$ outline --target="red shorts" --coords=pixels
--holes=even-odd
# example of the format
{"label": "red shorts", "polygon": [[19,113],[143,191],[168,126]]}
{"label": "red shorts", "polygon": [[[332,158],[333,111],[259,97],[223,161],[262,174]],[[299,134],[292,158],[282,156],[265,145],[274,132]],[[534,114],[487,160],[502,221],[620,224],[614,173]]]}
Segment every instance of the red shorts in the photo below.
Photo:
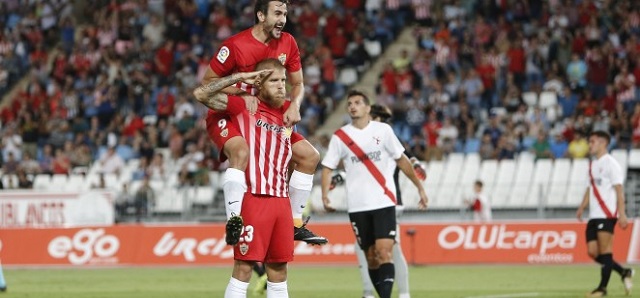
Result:
{"label": "red shorts", "polygon": [[234,259],[245,261],[253,261],[269,263],[280,263],[293,261],[294,242],[293,227],[293,221],[289,198],[283,198],[245,193],[242,205],[241,213],[245,227],[238,244],[234,246]]}
{"label": "red shorts", "polygon": [[[231,117],[229,115],[222,113],[208,113],[205,121],[208,135],[220,152],[219,160],[224,162],[227,158],[223,151],[224,145],[231,138],[238,136],[243,137],[235,121],[231,121]],[[304,136],[294,131],[291,136],[291,143],[292,145],[299,141],[305,140]]]}

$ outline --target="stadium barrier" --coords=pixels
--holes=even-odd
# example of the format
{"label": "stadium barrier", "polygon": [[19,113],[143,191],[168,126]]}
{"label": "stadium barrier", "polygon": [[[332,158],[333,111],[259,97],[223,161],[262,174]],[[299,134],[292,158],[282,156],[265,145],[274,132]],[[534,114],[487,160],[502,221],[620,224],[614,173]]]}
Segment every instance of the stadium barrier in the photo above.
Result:
{"label": "stadium barrier", "polygon": [[[203,224],[199,225],[129,225],[64,228],[9,228],[0,230],[0,257],[5,265],[111,266],[116,265],[231,265],[233,255],[232,249],[224,243],[224,226],[220,224]],[[505,222],[487,224],[450,223],[442,224],[421,224],[407,223],[402,225],[402,246],[408,261],[413,264],[500,263],[538,264],[543,263],[580,263],[593,262],[587,258],[583,223],[565,221]],[[302,264],[356,264],[354,237],[348,223],[333,224],[315,223],[312,230],[329,238],[331,243],[321,247],[307,245],[299,241],[295,245],[295,262]],[[627,230],[616,229],[615,252],[616,259],[640,262],[640,220],[636,220]]]}
{"label": "stadium barrier", "polygon": [[75,192],[45,193],[26,191],[2,191],[0,195],[0,229],[14,227],[59,227],[85,225],[113,225],[115,216],[113,206],[114,202],[112,193],[103,191],[88,191],[79,193]]}

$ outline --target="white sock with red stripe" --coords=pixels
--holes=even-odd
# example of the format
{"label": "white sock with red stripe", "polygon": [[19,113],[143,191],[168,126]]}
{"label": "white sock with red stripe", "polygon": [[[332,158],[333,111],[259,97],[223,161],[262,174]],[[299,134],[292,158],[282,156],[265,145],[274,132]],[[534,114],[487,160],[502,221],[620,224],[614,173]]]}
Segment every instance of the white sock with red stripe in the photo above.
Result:
{"label": "white sock with red stripe", "polygon": [[243,198],[247,188],[245,177],[245,173],[243,171],[233,168],[228,168],[225,172],[224,176],[223,187],[225,202],[225,206],[227,218],[228,219],[233,215],[240,215]]}
{"label": "white sock with red stripe", "polygon": [[294,170],[291,176],[289,183],[289,190],[292,213],[295,223],[298,218],[301,224],[302,215],[307,203],[310,196],[313,184],[313,174],[307,174]]}
{"label": "white sock with red stripe", "polygon": [[250,283],[243,282],[232,277],[231,278],[229,282],[225,291],[224,298],[246,298],[247,291],[249,284]]}
{"label": "white sock with red stripe", "polygon": [[269,298],[287,298],[289,297],[288,292],[287,282],[286,281],[277,283],[267,281],[267,286],[266,297]]}

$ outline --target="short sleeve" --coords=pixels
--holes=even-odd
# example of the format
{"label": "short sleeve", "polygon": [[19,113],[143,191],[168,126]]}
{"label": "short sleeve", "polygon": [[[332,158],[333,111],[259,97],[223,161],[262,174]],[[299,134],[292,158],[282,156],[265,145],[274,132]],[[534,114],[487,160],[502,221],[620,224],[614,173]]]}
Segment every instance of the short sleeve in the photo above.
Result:
{"label": "short sleeve", "polygon": [[394,133],[390,126],[384,123],[383,125],[385,132],[385,148],[391,157],[395,160],[399,159],[405,151],[402,144]]}
{"label": "short sleeve", "polygon": [[610,169],[610,180],[612,185],[622,185],[624,179],[622,170],[620,166],[615,160],[615,159],[611,158]]}
{"label": "short sleeve", "polygon": [[212,71],[221,77],[226,76],[232,74],[236,66],[236,49],[231,42],[225,42],[216,53],[214,57],[210,61],[210,67]]}
{"label": "short sleeve", "polygon": [[329,143],[328,149],[322,161],[322,166],[332,169],[336,169],[342,157],[341,148],[341,140],[335,135],[333,135]]}
{"label": "short sleeve", "polygon": [[290,56],[287,60],[285,66],[285,67],[289,73],[297,72],[297,71],[301,70],[302,66],[301,65],[301,61],[300,52],[297,44],[294,38],[292,36],[290,39],[291,43],[290,44],[290,48],[289,52]]}

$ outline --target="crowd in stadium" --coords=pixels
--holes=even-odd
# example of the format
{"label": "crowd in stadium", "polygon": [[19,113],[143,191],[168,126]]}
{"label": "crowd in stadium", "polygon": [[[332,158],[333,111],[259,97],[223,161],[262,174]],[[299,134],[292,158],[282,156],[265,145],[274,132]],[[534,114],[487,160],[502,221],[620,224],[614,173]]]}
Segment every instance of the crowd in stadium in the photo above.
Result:
{"label": "crowd in stadium", "polygon": [[[285,30],[294,34],[302,53],[306,92],[299,130],[323,151],[328,136],[314,134],[346,90],[337,77],[341,68],[350,67],[364,73],[372,61],[363,42],[378,41],[384,50],[403,28],[414,23],[417,51],[408,50],[386,64],[378,88],[377,100],[393,109],[393,128],[414,154],[424,160],[440,159],[450,152],[479,152],[483,159],[511,159],[521,151],[531,151],[537,158],[586,157],[587,149],[585,133],[595,128],[610,131],[618,148],[640,145],[640,110],[636,106],[640,93],[635,76],[640,74],[638,34],[640,30],[640,13],[634,1],[420,1],[325,0],[296,2],[290,10]],[[191,90],[198,84],[213,54],[224,39],[254,23],[252,1],[155,1],[93,1],[83,11],[91,13],[90,23],[77,20],[67,1],[29,1],[7,0],[0,4],[0,88],[3,95],[23,76],[29,82],[1,109],[3,173],[69,173],[73,168],[90,166],[96,160],[109,160],[108,147],[123,161],[140,157],[147,164],[152,164],[155,148],[170,148],[171,159],[184,160],[185,172],[217,169],[216,153],[203,128],[204,107],[192,101]],[[525,97],[551,91],[558,103],[546,108],[527,103]]]}

